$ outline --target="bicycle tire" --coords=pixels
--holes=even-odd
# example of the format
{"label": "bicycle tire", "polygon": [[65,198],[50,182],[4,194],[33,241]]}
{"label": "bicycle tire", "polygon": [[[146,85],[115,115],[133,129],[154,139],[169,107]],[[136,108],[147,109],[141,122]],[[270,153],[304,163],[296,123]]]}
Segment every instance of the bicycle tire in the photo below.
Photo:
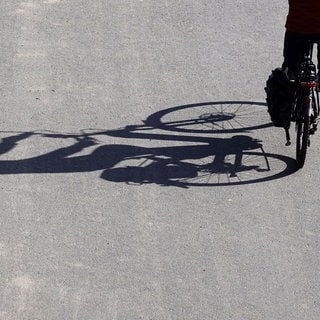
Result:
{"label": "bicycle tire", "polygon": [[296,159],[299,170],[300,169],[304,166],[306,157],[307,149],[309,145],[309,141],[310,121],[310,117],[309,115],[305,115],[302,119],[298,119],[297,122],[297,129],[296,150]]}

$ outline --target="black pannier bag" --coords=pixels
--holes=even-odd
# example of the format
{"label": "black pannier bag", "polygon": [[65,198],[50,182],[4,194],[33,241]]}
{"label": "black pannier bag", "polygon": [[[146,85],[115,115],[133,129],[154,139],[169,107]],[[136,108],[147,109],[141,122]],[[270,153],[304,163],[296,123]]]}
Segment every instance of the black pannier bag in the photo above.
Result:
{"label": "black pannier bag", "polygon": [[290,81],[285,71],[280,68],[275,68],[277,69],[273,70],[266,83],[266,100],[268,108],[269,113],[274,126],[279,127],[289,127],[291,119],[291,113],[294,100],[296,86],[295,81]]}

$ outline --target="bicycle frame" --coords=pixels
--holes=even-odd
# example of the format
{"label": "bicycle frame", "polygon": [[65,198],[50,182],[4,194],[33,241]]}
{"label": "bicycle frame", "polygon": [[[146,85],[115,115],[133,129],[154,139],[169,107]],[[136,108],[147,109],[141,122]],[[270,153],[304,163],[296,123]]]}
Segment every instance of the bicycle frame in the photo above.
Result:
{"label": "bicycle frame", "polygon": [[319,97],[318,93],[316,89],[318,85],[317,84],[317,76],[316,67],[312,61],[313,47],[313,43],[309,41],[309,45],[308,49],[304,55],[303,60],[300,65],[298,70],[297,79],[297,98],[299,98],[299,103],[296,104],[296,108],[298,112],[302,112],[301,116],[307,115],[311,117],[312,116],[318,116],[319,112]]}
{"label": "bicycle frame", "polygon": [[[297,139],[296,152],[297,163],[299,168],[303,167],[305,160],[307,148],[310,144],[310,134],[314,134],[317,129],[318,118],[319,114],[319,95],[317,89],[318,86],[317,81],[317,73],[316,67],[312,61],[313,47],[313,42],[308,42],[308,47],[299,66],[296,76],[296,81],[297,87],[295,100],[293,108],[293,115],[292,119],[296,122]],[[288,131],[287,131],[287,137],[289,136]],[[290,140],[286,142],[289,144]]]}

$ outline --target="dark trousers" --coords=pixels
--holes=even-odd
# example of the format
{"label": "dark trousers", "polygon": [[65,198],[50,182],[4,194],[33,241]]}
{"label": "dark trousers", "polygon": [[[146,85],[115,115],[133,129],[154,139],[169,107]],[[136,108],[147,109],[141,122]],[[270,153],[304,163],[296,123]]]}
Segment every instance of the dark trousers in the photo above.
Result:
{"label": "dark trousers", "polygon": [[283,51],[284,61],[282,66],[283,68],[287,67],[294,72],[296,72],[298,66],[302,60],[305,52],[307,52],[309,47],[308,43],[310,40],[314,42],[318,42],[317,54],[318,62],[318,70],[320,65],[320,34],[304,35],[293,33],[287,30],[285,34],[284,41],[284,49]]}

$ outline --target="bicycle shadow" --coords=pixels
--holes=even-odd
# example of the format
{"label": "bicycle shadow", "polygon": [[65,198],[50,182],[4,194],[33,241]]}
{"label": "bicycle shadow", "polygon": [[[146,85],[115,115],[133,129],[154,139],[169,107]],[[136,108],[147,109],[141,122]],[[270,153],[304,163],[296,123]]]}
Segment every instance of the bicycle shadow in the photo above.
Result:
{"label": "bicycle shadow", "polygon": [[[246,134],[236,135],[225,138],[207,136],[157,133],[153,133],[154,126],[146,120],[143,125],[132,125],[116,130],[98,130],[77,134],[69,134],[46,132],[24,132],[2,138],[0,145],[0,155],[7,153],[18,146],[19,142],[36,135],[42,139],[75,139],[74,143],[66,147],[59,148],[44,154],[24,159],[8,160],[0,160],[0,174],[22,174],[67,173],[101,171],[100,178],[112,182],[120,182],[130,184],[155,184],[163,186],[173,186],[186,188],[192,186],[211,186],[236,185],[261,182],[280,178],[290,174],[296,170],[295,161],[287,157],[264,152],[262,142]],[[183,142],[188,144],[175,146],[153,147],[136,146],[129,144],[107,144],[101,145],[96,138],[100,136],[106,136],[122,138],[126,140],[133,139]],[[78,154],[89,148],[95,148],[91,153],[84,155]],[[247,132],[247,127],[242,131]]]}
{"label": "bicycle shadow", "polygon": [[109,135],[126,138],[175,141],[196,142],[196,145],[153,148],[134,148],[134,153],[122,158],[122,162],[116,166],[103,172],[101,178],[109,181],[136,184],[154,183],[164,186],[177,186],[181,187],[198,186],[217,186],[238,185],[262,182],[284,177],[296,171],[296,164],[294,160],[284,156],[264,152],[262,141],[247,135],[235,135],[229,138],[213,138],[194,136],[148,134],[135,131],[136,127],[130,126],[120,130],[107,132]]}
{"label": "bicycle shadow", "polygon": [[[261,151],[248,153],[257,149],[262,150],[262,142],[242,134],[229,138],[218,138],[184,137],[184,141],[199,142],[194,145],[150,148],[125,144],[118,144],[97,146],[90,154],[77,156],[76,154],[90,147],[96,146],[97,142],[91,137],[79,137],[77,142],[67,147],[61,148],[42,155],[25,159],[11,160],[0,160],[0,174],[31,174],[89,172],[102,170],[101,178],[108,181],[132,184],[148,184],[152,183],[164,186],[179,186],[177,187],[241,184],[266,181],[276,176],[269,177],[265,174],[271,171],[268,158],[274,156],[266,154]],[[104,131],[103,134],[117,135],[123,137],[129,137],[130,133],[125,128],[117,131]],[[29,137],[31,133],[24,133],[19,135],[4,138],[7,143]],[[278,177],[287,175],[290,171],[289,167],[277,175]],[[57,135],[45,134],[42,138],[57,138]],[[8,150],[8,145],[0,144],[0,150]],[[278,156],[277,160],[287,163],[288,159]],[[154,134],[153,139],[164,139],[162,135]],[[177,140],[181,141],[181,137],[171,136],[171,140]],[[261,174],[259,177],[252,173]],[[170,136],[165,136],[168,141]]]}
{"label": "bicycle shadow", "polygon": [[[121,159],[120,165],[103,171],[100,177],[108,181],[119,182],[124,182],[130,184],[150,184],[152,183],[163,186],[173,186],[186,188],[190,186],[209,186],[251,183],[258,178],[251,173],[254,172],[262,174],[264,172],[264,176],[260,181],[267,180],[265,173],[271,170],[265,155],[262,155],[259,162],[246,159],[250,155],[257,159],[257,153],[247,153],[246,150],[255,150],[263,148],[260,141],[247,136],[236,136],[227,139],[218,138],[209,140],[207,144],[201,145],[164,147],[156,148],[134,148],[133,153]],[[128,153],[128,146],[120,146],[120,154],[123,147]],[[246,179],[250,177],[250,182]]]}

